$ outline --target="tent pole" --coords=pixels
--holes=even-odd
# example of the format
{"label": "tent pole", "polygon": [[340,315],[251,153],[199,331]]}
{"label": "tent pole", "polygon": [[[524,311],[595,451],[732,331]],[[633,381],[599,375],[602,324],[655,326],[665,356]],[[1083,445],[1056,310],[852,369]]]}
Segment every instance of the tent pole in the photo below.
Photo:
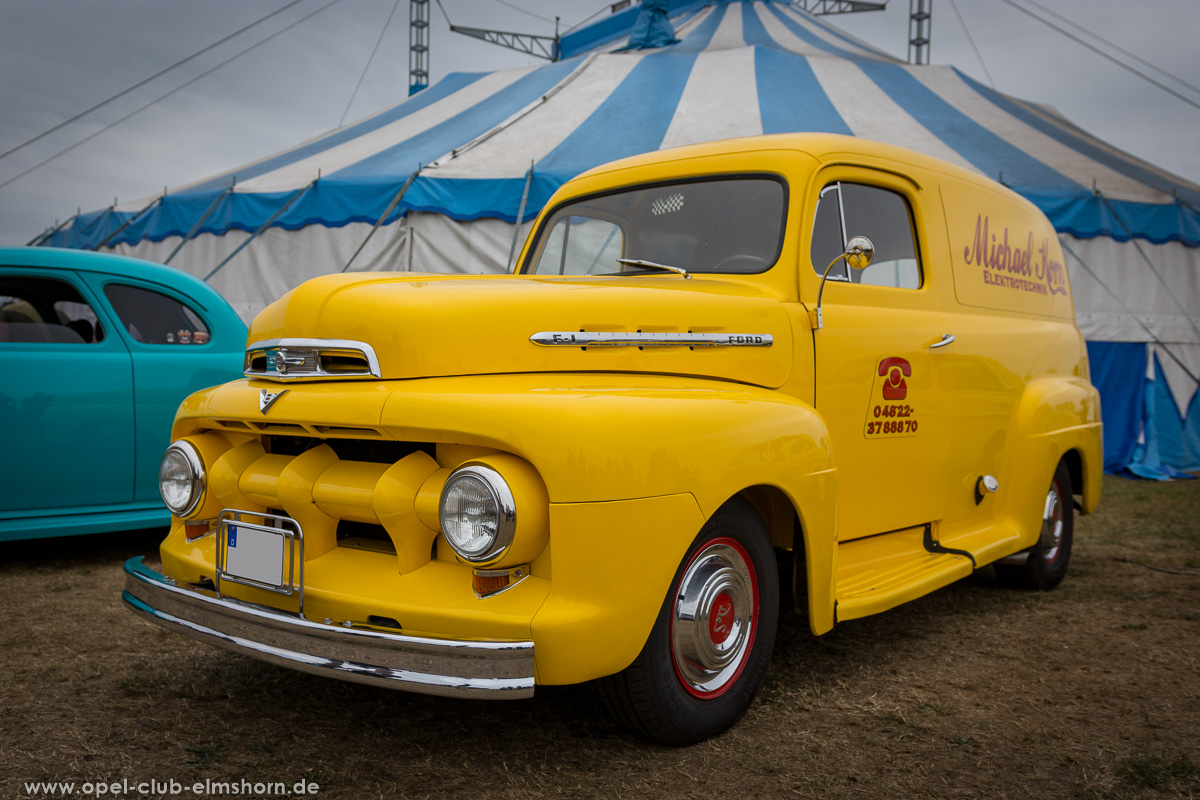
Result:
{"label": "tent pole", "polygon": [[1154,342],[1163,349],[1180,368],[1196,383],[1200,385],[1200,380],[1188,368],[1152,330],[1149,326],[1138,317],[1101,279],[1060,236],[1060,243],[1066,252],[1072,256],[1080,265],[1118,304],[1125,312],[1129,314]]}
{"label": "tent pole", "polygon": [[340,272],[345,273],[384,221],[390,214],[403,197],[421,170],[420,164],[417,170],[411,174],[378,219],[362,242]]}
{"label": "tent pole", "polygon": [[92,248],[93,251],[98,251],[110,242],[144,214],[164,199],[166,195],[164,193],[150,202],[150,203],[133,215],[110,234]]}
{"label": "tent pole", "polygon": [[162,263],[167,266],[171,261],[198,232],[201,227],[215,210],[224,198],[233,191],[234,187],[232,183],[229,187],[217,196],[204,213]]}
{"label": "tent pole", "polygon": [[1200,342],[1200,327],[1196,323],[1175,294],[1166,283],[1162,275],[1149,258],[1135,238],[1132,232],[1117,212],[1115,208],[1105,195],[1099,194],[1102,200],[1129,237],[1129,241],[1133,244],[1139,254],[1152,271],[1165,291],[1172,299],[1188,321],[1197,337]]}
{"label": "tent pole", "polygon": [[534,168],[532,160],[531,165],[526,175],[523,191],[516,219],[515,226],[506,269],[506,273],[511,273],[513,270],[513,263],[516,253],[520,231],[525,211]]}
{"label": "tent pole", "polygon": [[203,279],[206,283],[231,260],[281,216],[290,206],[294,201],[316,184],[318,179],[314,179],[311,183],[302,188],[295,193],[258,229],[245,241],[208,273]]}

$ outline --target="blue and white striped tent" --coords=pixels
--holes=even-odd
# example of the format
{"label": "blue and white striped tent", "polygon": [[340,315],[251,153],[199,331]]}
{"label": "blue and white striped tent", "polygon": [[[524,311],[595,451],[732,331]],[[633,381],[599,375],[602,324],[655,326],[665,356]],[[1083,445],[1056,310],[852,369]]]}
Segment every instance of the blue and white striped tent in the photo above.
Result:
{"label": "blue and white striped tent", "polygon": [[910,66],[782,0],[696,0],[667,3],[678,43],[634,50],[627,44],[640,10],[637,5],[563,37],[560,62],[492,73],[456,73],[393,107],[275,155],[153,198],[81,216],[42,242],[62,246],[104,248],[178,266],[210,281],[247,317],[304,279],[343,269],[377,222],[381,227],[349,267],[354,270],[504,271],[509,264],[520,213],[526,225],[560,184],[590,167],[613,159],[677,145],[764,133],[814,131],[856,135],[916,149],[1000,180],[1044,209],[1062,235],[1072,274],[1080,326],[1090,342],[1094,377],[1104,394],[1108,467],[1155,471],[1163,467],[1200,468],[1200,410],[1195,377],[1200,370],[1200,188],[1088,135],[1051,109],[996,92],[950,66]]}

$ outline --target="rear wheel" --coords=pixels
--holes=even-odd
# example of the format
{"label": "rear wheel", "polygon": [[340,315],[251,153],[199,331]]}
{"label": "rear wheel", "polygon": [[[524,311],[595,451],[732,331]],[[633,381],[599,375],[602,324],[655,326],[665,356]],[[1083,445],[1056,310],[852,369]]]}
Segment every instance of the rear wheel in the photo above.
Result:
{"label": "rear wheel", "polygon": [[763,680],[776,635],[779,607],[779,584],[773,549],[765,525],[749,503],[736,497],[725,505],[706,523],[684,557],[643,650],[627,669],[601,681],[609,707],[620,721],[641,736],[664,744],[683,745],[705,740],[732,725],[748,707]]}
{"label": "rear wheel", "polygon": [[1057,586],[1065,576],[1069,564],[1073,535],[1073,487],[1065,462],[1060,461],[1057,467],[1046,496],[1039,540],[1028,552],[1028,557],[1024,564],[996,564],[995,568],[998,579],[1005,585],[1040,590],[1050,590]]}

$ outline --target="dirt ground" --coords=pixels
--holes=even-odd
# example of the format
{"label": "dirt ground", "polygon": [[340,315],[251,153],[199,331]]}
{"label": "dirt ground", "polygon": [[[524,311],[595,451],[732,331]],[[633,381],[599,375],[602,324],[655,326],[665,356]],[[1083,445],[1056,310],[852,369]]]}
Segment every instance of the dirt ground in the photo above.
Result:
{"label": "dirt ground", "polygon": [[1200,798],[1200,480],[1160,484],[1108,477],[1099,513],[1077,520],[1075,548],[1067,580],[1053,593],[1035,593],[999,588],[990,570],[885,614],[844,624],[816,639],[801,619],[785,615],[766,684],[742,722],[715,740],[679,750],[645,744],[616,727],[589,686],[539,690],[534,700],[490,703],[422,697],[303,675],[193,642],[136,619],[119,602],[126,556],[155,553],[162,531],[0,544],[0,797],[64,797],[25,789],[26,782],[57,781],[84,781],[179,781],[316,782],[322,798],[426,797],[711,798],[716,797],[1114,799]]}

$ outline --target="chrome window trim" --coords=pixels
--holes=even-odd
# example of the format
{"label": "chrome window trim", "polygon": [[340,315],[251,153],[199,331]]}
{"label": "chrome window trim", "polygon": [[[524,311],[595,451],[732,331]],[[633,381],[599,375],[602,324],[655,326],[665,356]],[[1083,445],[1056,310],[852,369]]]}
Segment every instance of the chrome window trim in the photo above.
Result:
{"label": "chrome window trim", "polygon": [[632,347],[768,347],[773,346],[773,335],[764,333],[626,332],[546,331],[533,334],[530,338],[531,343],[542,346],[603,347],[623,346]]}
{"label": "chrome window trim", "polygon": [[[376,354],[372,346],[364,342],[351,340],[296,338],[276,338],[278,339],[261,340],[248,345],[245,351],[245,364],[244,375],[249,378],[267,379],[284,381],[289,380],[334,379],[371,377],[382,378],[382,374]],[[310,370],[278,372],[270,362],[264,371],[251,370],[249,366],[253,353],[273,349],[289,349],[310,351],[317,356],[314,369]],[[368,363],[368,370],[364,372],[346,372],[330,373],[321,369],[319,356],[321,351],[352,351],[362,355]]]}

